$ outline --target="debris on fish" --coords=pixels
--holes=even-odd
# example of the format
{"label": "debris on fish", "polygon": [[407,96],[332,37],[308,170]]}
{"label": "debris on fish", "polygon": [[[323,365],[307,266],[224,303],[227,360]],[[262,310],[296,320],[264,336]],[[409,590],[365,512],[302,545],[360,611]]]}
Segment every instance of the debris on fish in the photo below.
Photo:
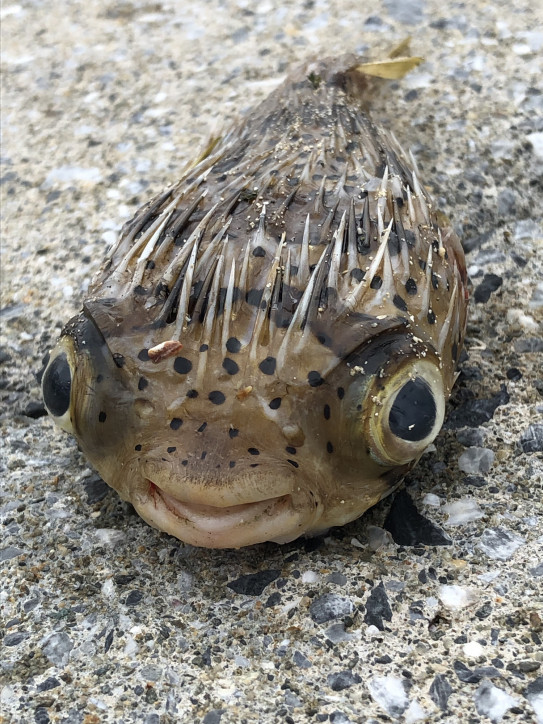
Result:
{"label": "debris on fish", "polygon": [[127,223],[92,285],[81,312],[66,325],[46,364],[42,381],[45,404],[55,422],[75,436],[88,459],[104,479],[152,525],[196,546],[235,548],[268,540],[284,542],[349,522],[394,490],[439,432],[455,377],[466,326],[467,286],[464,255],[457,237],[437,213],[413,165],[393,136],[374,124],[364,109],[372,96],[372,76],[398,77],[416,62],[397,58],[365,65],[353,55],[305,63],[237,126],[213,143],[179,181],[154,198]]}

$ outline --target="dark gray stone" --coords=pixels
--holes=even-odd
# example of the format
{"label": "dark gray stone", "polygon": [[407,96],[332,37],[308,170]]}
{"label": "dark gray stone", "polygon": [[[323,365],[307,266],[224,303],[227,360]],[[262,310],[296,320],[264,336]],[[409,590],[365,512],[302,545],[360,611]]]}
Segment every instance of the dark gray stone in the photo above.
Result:
{"label": "dark gray stone", "polygon": [[532,424],[521,435],[519,443],[524,453],[530,453],[543,451],[543,424]]}
{"label": "dark gray stone", "polygon": [[353,605],[349,599],[333,593],[328,593],[314,600],[311,604],[309,610],[312,620],[316,623],[321,624],[336,619],[338,619],[351,614],[354,609]]}
{"label": "dark gray stone", "polygon": [[393,501],[383,527],[390,532],[395,542],[400,545],[410,546],[421,545],[429,545],[434,546],[451,545],[452,541],[444,533],[440,528],[419,513],[408,493],[403,489],[398,492]]}
{"label": "dark gray stone", "polygon": [[448,705],[448,700],[453,690],[444,674],[438,674],[434,679],[430,688],[430,696],[433,702],[443,711],[447,711]]}
{"label": "dark gray stone", "polygon": [[281,571],[277,569],[269,569],[253,574],[244,575],[235,580],[228,583],[227,586],[236,593],[251,596],[257,596],[261,594],[268,585],[277,579],[280,575]]}
{"label": "dark gray stone", "polygon": [[384,630],[384,624],[382,620],[391,621],[392,617],[392,612],[386,592],[382,581],[377,586],[372,589],[365,605],[366,612],[364,618],[365,623],[376,626],[380,631]]}
{"label": "dark gray stone", "polygon": [[346,670],[344,671],[331,674],[327,677],[327,683],[333,691],[341,691],[361,682],[361,677],[357,674],[353,674],[352,670]]}

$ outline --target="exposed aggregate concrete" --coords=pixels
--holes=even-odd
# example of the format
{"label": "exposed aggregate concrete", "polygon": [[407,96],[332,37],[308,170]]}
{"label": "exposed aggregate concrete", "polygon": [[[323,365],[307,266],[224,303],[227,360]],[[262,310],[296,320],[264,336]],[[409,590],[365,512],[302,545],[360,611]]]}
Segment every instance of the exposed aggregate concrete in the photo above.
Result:
{"label": "exposed aggregate concrete", "polygon": [[[369,6],[350,0],[273,3],[244,0],[93,2],[27,0],[2,6],[2,280],[0,368],[2,461],[2,541],[0,545],[2,629],[0,721],[79,724],[102,722],[370,722],[374,721],[543,722],[543,107],[543,9],[540,1],[442,3],[435,0],[377,0]],[[76,311],[91,277],[122,224],[144,202],[176,177],[209,135],[242,114],[278,84],[289,65],[308,56],[354,51],[382,55],[408,35],[426,63],[376,98],[373,111],[416,156],[422,178],[463,239],[473,286],[466,355],[444,430],[407,480],[407,491],[386,500],[357,521],[322,538],[234,551],[200,551],[152,530],[91,471],[71,438],[58,432],[44,413],[34,373],[66,320]]]}

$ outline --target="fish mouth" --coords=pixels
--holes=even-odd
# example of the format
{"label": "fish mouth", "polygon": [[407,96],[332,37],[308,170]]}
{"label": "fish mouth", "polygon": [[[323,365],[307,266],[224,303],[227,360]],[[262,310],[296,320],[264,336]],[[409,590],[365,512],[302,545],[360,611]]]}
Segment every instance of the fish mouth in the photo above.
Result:
{"label": "fish mouth", "polygon": [[260,500],[231,505],[217,506],[179,499],[147,479],[148,494],[144,500],[140,497],[132,502],[140,516],[153,526],[170,534],[191,545],[212,548],[237,548],[266,541],[284,543],[299,537],[307,528],[306,515],[300,507],[295,505],[291,494],[285,494]]}

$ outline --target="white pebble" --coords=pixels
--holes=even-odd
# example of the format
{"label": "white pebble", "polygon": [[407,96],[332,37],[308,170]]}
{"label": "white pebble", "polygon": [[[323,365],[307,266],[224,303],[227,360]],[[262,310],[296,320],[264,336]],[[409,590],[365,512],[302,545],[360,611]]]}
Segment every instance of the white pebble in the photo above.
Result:
{"label": "white pebble", "polygon": [[443,507],[443,511],[449,515],[446,525],[453,526],[461,525],[481,518],[485,515],[475,500],[468,498],[464,498],[447,504]]}
{"label": "white pebble", "polygon": [[383,677],[375,677],[368,682],[368,686],[371,696],[378,705],[382,707],[389,716],[396,719],[400,718],[408,706],[408,698],[404,689],[402,680],[396,677],[389,676]]}
{"label": "white pebble", "polygon": [[103,179],[102,175],[97,167],[91,167],[87,168],[76,166],[65,165],[51,170],[46,178],[42,188],[46,189],[56,185],[68,185],[76,183],[91,184],[99,184]]}
{"label": "white pebble", "polygon": [[417,701],[412,701],[408,708],[404,714],[404,718],[405,724],[412,724],[412,723],[425,720],[428,716],[428,714],[421,706]]}
{"label": "white pebble", "polygon": [[520,309],[509,309],[507,312],[507,320],[510,325],[517,325],[529,331],[536,331],[539,327],[539,326],[532,316],[526,314]]}
{"label": "white pebble", "polygon": [[439,496],[431,493],[427,493],[424,497],[422,501],[423,504],[428,506],[435,507],[439,507],[441,503]]}
{"label": "white pebble", "polygon": [[499,722],[507,711],[512,707],[518,705],[518,701],[501,689],[497,688],[489,680],[483,680],[475,694],[475,705],[478,713],[483,716],[490,718],[493,724]]}
{"label": "white pebble", "polygon": [[536,132],[529,134],[527,134],[526,138],[532,146],[534,155],[539,158],[543,160],[543,132]]}
{"label": "white pebble", "polygon": [[464,608],[475,602],[475,596],[471,591],[458,585],[450,584],[452,585],[444,585],[440,586],[438,593],[439,598],[444,606],[452,610],[456,610]]}
{"label": "white pebble", "polygon": [[458,463],[460,470],[469,474],[485,473],[489,471],[495,459],[495,454],[491,449],[476,447],[471,447],[464,452],[459,458]]}
{"label": "white pebble", "polygon": [[464,644],[463,649],[464,654],[468,658],[476,659],[484,654],[484,647],[477,642],[474,641]]}
{"label": "white pebble", "polygon": [[94,532],[96,538],[99,544],[113,547],[115,546],[124,540],[126,536],[124,532],[116,529],[102,528],[104,529],[96,529]]}

